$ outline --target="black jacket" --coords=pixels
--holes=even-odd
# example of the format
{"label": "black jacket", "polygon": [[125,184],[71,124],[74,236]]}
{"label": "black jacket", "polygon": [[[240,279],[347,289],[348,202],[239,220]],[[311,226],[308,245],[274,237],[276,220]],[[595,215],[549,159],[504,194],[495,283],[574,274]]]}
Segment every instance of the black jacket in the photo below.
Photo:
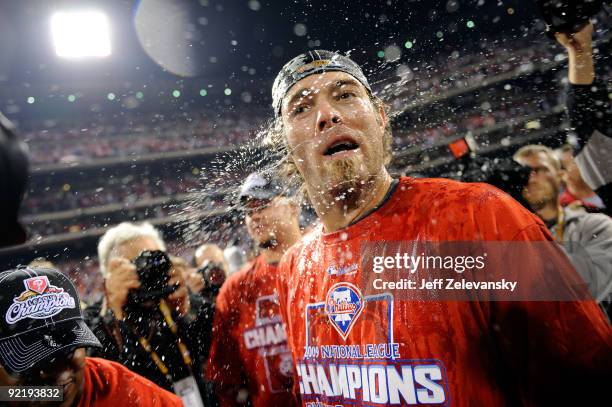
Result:
{"label": "black jacket", "polygon": [[578,138],[579,152],[576,158],[576,162],[586,183],[599,195],[607,207],[606,211],[609,216],[612,209],[612,161],[612,109],[606,84],[596,80],[592,85],[569,85],[567,93],[567,111],[570,122]]}
{"label": "black jacket", "polygon": [[[178,329],[178,335],[188,347],[192,361],[190,368],[186,367],[177,344],[177,338],[168,327],[159,309],[155,309],[145,312],[128,312],[124,321],[117,321],[109,311],[105,316],[100,315],[102,301],[87,307],[84,313],[88,324],[103,345],[103,349],[93,349],[91,355],[118,362],[169,391],[173,391],[172,383],[193,374],[198,384],[205,405],[209,405],[210,386],[204,379],[204,365],[207,359],[211,338],[214,303],[204,300],[200,296],[192,295],[191,310],[187,315],[180,317],[173,311],[173,317]],[[160,371],[150,355],[139,342],[139,336],[144,336],[169,370],[173,380],[170,380]]]}

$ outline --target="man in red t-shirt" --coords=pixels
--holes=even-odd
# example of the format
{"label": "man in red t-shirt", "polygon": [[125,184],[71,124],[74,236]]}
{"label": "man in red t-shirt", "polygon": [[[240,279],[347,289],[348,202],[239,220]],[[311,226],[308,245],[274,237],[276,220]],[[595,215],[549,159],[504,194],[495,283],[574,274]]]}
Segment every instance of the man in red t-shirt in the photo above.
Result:
{"label": "man in red t-shirt", "polygon": [[252,173],[246,180],[240,192],[241,207],[245,210],[248,233],[260,249],[260,254],[242,269],[229,277],[222,287],[217,298],[213,332],[213,338],[207,375],[214,383],[221,406],[232,406],[246,404],[247,396],[254,407],[296,405],[297,401],[292,393],[293,366],[290,353],[287,347],[285,329],[281,319],[275,287],[277,264],[284,252],[300,238],[299,217],[299,208],[295,202],[282,195],[280,186],[264,174]]}
{"label": "man in red t-shirt", "polygon": [[[612,329],[596,304],[584,296],[584,283],[553,242],[543,223],[507,195],[487,184],[467,184],[441,179],[392,178],[385,168],[391,157],[391,131],[383,104],[374,96],[361,68],[345,55],[319,50],[298,56],[283,67],[273,86],[273,106],[278,119],[279,139],[287,149],[288,173],[296,173],[323,225],[287,252],[280,263],[277,283],[281,312],[287,326],[288,343],[296,365],[296,385],[305,406],[408,405],[442,405],[471,406],[588,404],[608,395],[606,385],[612,375]],[[434,243],[462,242],[472,251],[483,245],[492,250],[490,258],[481,257],[483,271],[472,261],[466,270],[463,256],[450,257],[452,274],[446,274],[443,288],[426,279],[427,273],[443,266],[415,266],[405,273],[423,275],[423,288],[398,289],[404,278],[383,287],[374,253],[390,253],[398,245],[411,248],[410,259],[427,258],[422,248]],[[498,288],[479,291],[481,284]]]}
{"label": "man in red t-shirt", "polygon": [[0,375],[0,386],[6,386],[0,401],[7,401],[9,406],[46,404],[32,397],[36,395],[43,396],[40,390],[28,393],[26,386],[37,386],[44,390],[46,396],[51,395],[59,406],[102,407],[132,406],[137,407],[180,407],[182,403],[179,397],[163,389],[119,364],[102,359],[86,357],[85,347],[100,347],[100,343],[83,321],[78,294],[72,282],[55,269],[24,267],[0,273]]}

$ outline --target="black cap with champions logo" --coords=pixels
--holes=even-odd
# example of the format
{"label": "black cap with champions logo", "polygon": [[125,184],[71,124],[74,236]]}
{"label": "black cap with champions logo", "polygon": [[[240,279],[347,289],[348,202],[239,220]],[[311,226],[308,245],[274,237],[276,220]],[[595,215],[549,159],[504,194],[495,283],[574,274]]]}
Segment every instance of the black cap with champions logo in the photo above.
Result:
{"label": "black cap with champions logo", "polygon": [[311,50],[294,58],[284,65],[275,79],[272,90],[273,103],[273,107],[276,117],[280,116],[282,105],[282,101],[289,89],[302,79],[308,76],[315,74],[332,71],[337,71],[344,72],[352,76],[356,79],[371,93],[371,87],[360,66],[347,56],[334,52],[323,50]]}
{"label": "black cap with champions logo", "polygon": [[10,373],[22,373],[51,357],[56,353],[81,347],[101,347],[100,342],[84,322],[78,294],[75,287],[68,277],[55,269],[45,268],[21,267],[0,273],[0,363]]}

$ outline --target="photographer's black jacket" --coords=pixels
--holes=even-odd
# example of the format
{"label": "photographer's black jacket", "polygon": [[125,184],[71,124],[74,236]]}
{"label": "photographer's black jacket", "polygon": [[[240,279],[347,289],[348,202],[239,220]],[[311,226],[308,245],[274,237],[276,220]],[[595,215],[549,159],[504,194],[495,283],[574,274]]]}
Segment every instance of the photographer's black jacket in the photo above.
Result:
{"label": "photographer's black jacket", "polygon": [[[182,379],[191,374],[185,365],[177,344],[177,338],[169,329],[159,309],[143,312],[127,312],[124,321],[117,321],[110,312],[101,317],[101,301],[85,309],[85,317],[88,324],[103,345],[102,349],[95,349],[91,355],[118,362],[135,372],[151,380],[167,390],[172,391],[172,382]],[[188,347],[192,361],[191,371],[198,384],[202,396],[205,400],[209,392],[203,377],[203,365],[207,358],[210,345],[214,306],[214,302],[204,299],[197,295],[192,295],[190,312],[182,317],[173,311],[173,317],[178,329],[178,334]],[[160,371],[150,355],[139,342],[139,336],[144,336],[168,368],[172,377],[171,381]]]}
{"label": "photographer's black jacket", "polygon": [[610,214],[612,207],[612,111],[606,84],[596,80],[590,85],[577,85],[569,84],[567,92],[567,110],[570,122],[578,138],[580,151],[576,157],[576,162],[585,181],[601,198],[607,207],[606,212]]}

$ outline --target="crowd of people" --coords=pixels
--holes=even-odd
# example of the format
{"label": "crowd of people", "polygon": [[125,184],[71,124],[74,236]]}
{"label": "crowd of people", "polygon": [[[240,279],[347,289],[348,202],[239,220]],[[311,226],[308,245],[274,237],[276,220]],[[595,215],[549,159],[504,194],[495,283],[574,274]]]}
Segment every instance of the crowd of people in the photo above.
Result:
{"label": "crowd of people", "polygon": [[48,187],[39,187],[40,190],[31,190],[24,203],[23,210],[23,215],[33,215],[79,209],[83,209],[113,204],[119,204],[130,207],[137,203],[158,197],[173,196],[187,193],[200,186],[200,178],[190,172],[184,172],[179,177],[167,175],[160,177],[144,176],[138,180],[131,176],[109,179],[102,174],[97,177],[75,185],[69,177],[55,179],[53,184]]}
{"label": "crowd of people", "polygon": [[[556,104],[557,93],[542,93],[533,91],[531,93],[491,98],[487,95],[475,97],[469,94],[463,96],[461,105],[444,110],[440,109],[434,117],[419,115],[420,119],[398,129],[393,141],[394,148],[398,150],[417,145],[430,146],[442,138],[477,129],[485,129],[509,119],[516,119],[534,114],[534,112],[549,113]],[[173,176],[167,179],[149,181],[145,178],[139,182],[123,182],[119,179],[98,178],[95,183],[88,182],[86,189],[74,184],[67,191],[65,186],[69,181],[62,182],[61,178],[54,178],[53,183],[47,187],[31,189],[23,209],[24,216],[74,209],[101,206],[113,203],[127,203],[145,200],[153,196],[179,194],[199,185],[193,174],[185,173],[178,177]],[[96,146],[104,145],[108,141],[125,144],[126,148],[120,148],[120,153],[111,156],[121,156],[131,149],[136,148],[139,142],[133,143],[133,138],[149,143],[172,143],[181,137],[181,125],[175,126],[174,122],[164,124],[176,133],[176,137],[163,138],[146,136],[138,124],[133,126],[129,137],[109,136],[99,143],[95,137],[84,142]],[[65,145],[75,148],[82,148],[89,153],[93,150],[74,142],[73,138],[69,137],[59,143],[53,143],[58,152]],[[202,140],[219,144],[228,139],[223,131],[224,137],[203,137],[186,134],[182,135],[193,140]],[[176,148],[176,151],[191,151],[190,147]],[[236,143],[244,142],[249,139],[245,137]],[[245,123],[240,122],[239,127],[246,127]],[[122,134],[121,130],[114,129],[118,134]],[[30,143],[30,150],[36,144]],[[250,134],[246,129],[242,134]]]}
{"label": "crowd of people", "polygon": [[[503,91],[495,90],[496,98],[485,97],[473,98],[468,95],[463,95],[463,100],[460,106],[436,110],[441,110],[440,114],[436,114],[434,119],[418,121],[404,128],[400,128],[394,138],[394,149],[399,150],[415,146],[430,147],[440,140],[481,129],[485,130],[499,124],[510,120],[517,121],[536,115],[544,116],[552,112],[557,103],[557,93],[542,93],[532,90],[528,93],[515,96],[503,96]],[[413,115],[419,117],[420,112]]]}
{"label": "crowd of people", "polygon": [[[257,129],[261,123],[261,113],[254,109],[254,112],[229,113],[221,115],[211,112],[194,112],[186,117],[166,117],[162,115],[152,114],[115,118],[109,123],[97,120],[60,122],[47,119],[39,128],[25,133],[23,137],[29,146],[32,163],[38,164],[73,163],[91,162],[103,158],[128,157],[198,148],[229,146],[244,143],[252,137],[253,129]],[[528,65],[532,66],[535,61],[553,61],[556,52],[546,41],[536,46],[524,44],[515,41],[510,49],[506,44],[486,43],[481,44],[482,52],[456,56],[438,56],[438,62],[424,61],[414,69],[415,77],[410,86],[404,87],[401,99],[414,97],[425,92],[433,92],[440,96],[456,88],[468,88],[474,84],[481,84],[483,80]]]}
{"label": "crowd of people", "polygon": [[[90,122],[69,121],[63,122],[47,121],[39,126],[45,130],[31,130],[24,135],[33,164],[47,164],[65,162],[83,163],[102,158],[122,158],[169,151],[184,152],[198,148],[237,145],[252,139],[253,132],[260,124],[257,111],[238,114],[230,112],[220,117],[213,112],[197,111],[186,116],[168,117],[157,114],[128,115],[105,122],[97,120]],[[34,237],[82,231],[97,225],[82,219],[72,222],[52,221],[36,222],[36,215],[69,210],[99,207],[111,204],[120,204],[128,208],[138,202],[144,202],[154,197],[182,194],[201,186],[198,177],[187,172],[162,179],[108,179],[104,176],[97,177],[95,181],[88,180],[87,185],[75,185],[56,177],[51,184],[30,189],[22,209],[22,214],[34,220],[29,225]],[[468,92],[460,97],[458,105],[445,109],[436,109],[435,115],[417,113],[419,119],[399,128],[394,135],[393,146],[397,151],[413,146],[431,146],[441,139],[451,138],[455,135],[479,129],[486,129],[509,119],[515,120],[539,112],[545,115],[558,103],[557,94],[553,90],[539,91],[531,89],[526,93],[510,93],[499,90],[493,98],[485,93],[477,95]],[[537,52],[538,58],[551,56],[538,48],[516,45],[514,50],[506,49],[497,44],[483,44],[483,53],[444,59],[448,69],[435,64],[442,78],[444,72],[453,72],[451,82],[455,87],[460,82],[454,78],[460,71],[467,75],[479,71],[474,67],[483,66],[496,72],[506,70]],[[424,66],[418,79],[420,88],[445,81],[427,74]],[[169,211],[163,208],[150,211],[161,216],[167,215]],[[540,44],[540,48],[551,49]]]}
{"label": "crowd of people", "polygon": [[[609,167],[612,136],[608,93],[595,74],[591,49],[592,24],[586,24],[576,34],[556,34],[569,56],[567,112],[578,141],[557,150],[541,145],[524,145],[512,157],[527,172],[517,198],[486,183],[465,183],[439,178],[393,177],[387,168],[392,158],[393,133],[383,102],[375,96],[362,68],[345,55],[323,50],[307,52],[289,61],[278,73],[271,92],[277,131],[268,141],[274,146],[288,146],[280,172],[258,171],[242,179],[237,201],[236,227],[244,224],[254,249],[249,258],[237,260],[240,270],[230,274],[230,255],[210,242],[179,254],[150,223],[124,222],[107,227],[97,244],[97,257],[70,267],[38,261],[0,274],[0,308],[5,317],[0,326],[0,385],[63,385],[66,405],[105,403],[142,405],[305,406],[393,404],[462,405],[536,405],[597,404],[606,396],[612,365],[612,326],[609,319],[612,296],[612,230]],[[455,131],[492,125],[510,111],[498,115],[487,112],[484,117],[468,113],[455,122]],[[300,206],[288,184],[296,184],[318,217],[312,225],[300,225]],[[446,278],[472,288],[441,289],[431,274],[441,270]],[[435,267],[405,266],[416,258],[445,258]],[[41,352],[16,351],[25,339]],[[484,248],[489,252],[467,265],[467,256]],[[527,113],[533,106],[526,100],[514,112]],[[95,266],[99,272],[95,278],[83,276]],[[437,242],[468,244],[447,247]],[[81,305],[79,291],[90,303]],[[500,73],[495,65],[484,72]],[[45,297],[45,310],[36,304]]]}
{"label": "crowd of people", "polygon": [[[61,218],[34,220],[25,222],[31,241],[62,234],[76,234],[88,231],[104,229],[110,224],[121,220],[127,217],[133,220],[159,219],[170,218],[180,222],[179,215],[188,216],[190,212],[185,211],[194,210],[193,216],[203,216],[230,208],[231,204],[226,196],[221,195],[202,198],[196,193],[179,200],[174,200],[170,198],[162,203],[152,203],[144,201],[144,206],[109,210],[98,215],[93,215],[85,213],[77,215],[69,214]],[[193,204],[197,199],[197,205]]]}
{"label": "crowd of people", "polygon": [[237,145],[248,141],[260,124],[260,115],[247,111],[241,114],[225,114],[221,116],[209,111],[195,111],[187,117],[181,115],[172,117],[156,114],[145,114],[119,120],[123,125],[92,119],[79,121],[45,121],[40,128],[24,133],[24,139],[29,147],[32,164],[87,163],[106,158],[131,158],[156,153],[179,152],[196,149]]}

